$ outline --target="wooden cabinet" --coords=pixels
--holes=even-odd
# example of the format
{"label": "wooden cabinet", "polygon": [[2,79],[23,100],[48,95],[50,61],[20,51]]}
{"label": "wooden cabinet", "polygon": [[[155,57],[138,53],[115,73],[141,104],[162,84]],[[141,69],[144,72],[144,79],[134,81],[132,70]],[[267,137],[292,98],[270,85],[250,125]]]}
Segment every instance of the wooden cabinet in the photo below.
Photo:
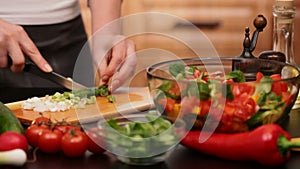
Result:
{"label": "wooden cabinet", "polygon": [[[272,25],[270,21],[272,13],[271,14],[272,9],[268,7],[266,0],[253,0],[249,1],[233,0],[208,0],[184,0],[186,1],[178,0],[169,1],[153,0],[125,0],[124,3],[123,14],[127,15],[140,12],[160,12],[163,14],[170,14],[186,20],[196,25],[208,38],[216,49],[219,55],[222,57],[236,56],[241,54],[243,47],[244,31],[246,27],[250,27],[251,33],[254,31],[253,20],[258,14],[263,14],[268,19],[269,23],[265,30],[260,34],[258,44],[256,50],[257,52],[271,48],[271,41],[266,39],[271,39],[271,31]],[[169,39],[162,35],[148,35],[136,37],[137,42],[137,47],[140,49],[156,47],[173,52],[174,54],[185,57],[194,56],[186,47],[173,39]],[[163,33],[178,32],[185,34],[191,38],[191,41],[195,41],[192,30],[179,23],[173,23],[173,27],[170,27],[171,23],[167,23],[158,21],[152,21],[152,23],[146,20],[147,23],[130,25],[124,29],[138,29],[133,27],[144,27],[145,31],[147,31],[147,27],[163,27],[160,25],[165,25],[161,32]],[[200,56],[203,57],[211,57],[209,56]],[[198,33],[195,30],[194,33]]]}
{"label": "wooden cabinet", "polygon": [[[272,11],[272,7],[276,0],[253,0],[249,1],[239,0],[181,0],[164,1],[160,0],[124,0],[123,15],[126,16],[133,14],[140,14],[144,12],[156,12],[164,14],[170,14],[188,21],[196,25],[209,39],[217,51],[220,57],[231,57],[240,55],[243,49],[243,43],[245,27],[250,27],[251,37],[254,30],[253,21],[258,14],[263,14],[267,19],[268,23],[266,28],[259,35],[258,42],[254,54],[256,56],[262,51],[272,49],[272,32],[273,26]],[[131,33],[133,29],[139,32],[148,32],[149,28],[157,27],[157,29],[160,29],[161,34],[149,33],[141,34],[131,37],[136,42],[138,50],[143,49],[155,48],[170,52],[175,55],[181,57],[195,57],[196,55],[187,46],[177,39],[167,37],[163,35],[164,33],[168,34],[174,32],[185,34],[192,41],[196,41],[194,34],[197,33],[180,23],[170,23],[171,21],[160,20],[160,17],[155,20],[149,20],[146,17],[137,23],[124,24],[124,31],[129,30]],[[299,20],[299,10],[297,10],[295,33],[295,46],[300,43],[299,36],[297,29],[300,25]],[[295,60],[300,63],[300,49],[295,48]],[[295,3],[296,7],[300,5],[300,0],[296,0]],[[208,54],[199,57],[210,57],[208,52]]]}
{"label": "wooden cabinet", "polygon": [[[135,15],[139,15],[145,12],[154,12],[172,15],[183,19],[195,24],[207,37],[211,42],[221,57],[231,57],[240,55],[243,49],[244,31],[245,27],[250,27],[251,37],[254,30],[253,19],[259,14],[263,14],[267,19],[268,23],[266,28],[259,35],[258,42],[254,54],[256,56],[262,51],[272,49],[272,33],[273,29],[272,8],[273,4],[275,4],[275,0],[251,0],[249,1],[243,0],[173,0],[169,1],[165,0],[123,0],[123,16]],[[150,20],[146,18],[140,18],[137,22],[127,23],[124,24],[124,32],[140,32],[142,33],[129,37],[136,42],[137,50],[150,49],[155,49],[163,51],[162,54],[169,53],[181,57],[196,57],[195,53],[185,44],[180,39],[176,39],[163,35],[175,33],[181,34],[187,37],[185,40],[197,47],[201,48],[206,41],[202,41],[196,38],[199,32],[195,31],[181,23],[175,23],[171,20],[165,20],[158,18],[154,20]],[[300,42],[300,32],[298,31],[300,27],[300,0],[295,0],[296,11],[294,44],[295,48],[295,60],[300,66],[300,48],[297,47]],[[88,8],[85,5],[85,0],[80,0],[83,7],[83,15],[86,25],[88,33],[90,34],[90,16]],[[152,30],[154,29],[161,34],[153,33],[149,33],[149,29]],[[210,57],[210,53],[204,54],[200,57]]]}

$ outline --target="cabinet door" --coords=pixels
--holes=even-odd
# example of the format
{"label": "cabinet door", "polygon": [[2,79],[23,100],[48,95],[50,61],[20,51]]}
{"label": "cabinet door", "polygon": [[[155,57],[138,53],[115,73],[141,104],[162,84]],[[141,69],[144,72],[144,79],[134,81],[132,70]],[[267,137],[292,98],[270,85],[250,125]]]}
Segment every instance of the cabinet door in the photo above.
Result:
{"label": "cabinet door", "polygon": [[[124,8],[124,15],[140,12],[159,12],[174,15],[190,22],[197,26],[209,39],[221,57],[231,57],[240,55],[243,49],[243,43],[245,27],[250,27],[251,33],[254,31],[253,20],[258,14],[263,14],[268,20],[268,25],[263,32],[259,36],[259,40],[255,52],[257,54],[264,50],[269,50],[272,46],[272,7],[269,1],[255,0],[248,1],[234,0],[184,0],[186,1],[178,0],[167,1],[155,0],[127,0]],[[153,48],[157,47],[174,53],[182,57],[196,56],[188,48],[188,47],[176,40],[159,35],[150,35],[148,34],[132,37],[137,43],[137,49]],[[177,32],[190,37],[190,41],[195,41],[192,30],[176,20],[177,23],[172,23],[172,21],[164,21],[163,23],[158,19],[150,22],[146,20],[144,24],[135,24],[127,25],[125,29],[144,29],[146,33],[147,28],[154,28],[161,29],[162,32]],[[209,56],[200,56],[203,57],[211,57]]]}

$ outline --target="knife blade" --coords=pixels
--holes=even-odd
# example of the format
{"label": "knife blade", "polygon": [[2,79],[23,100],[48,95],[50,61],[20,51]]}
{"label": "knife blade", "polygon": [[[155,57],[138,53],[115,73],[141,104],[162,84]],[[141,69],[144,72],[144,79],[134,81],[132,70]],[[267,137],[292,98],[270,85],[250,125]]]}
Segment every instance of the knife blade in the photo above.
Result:
{"label": "knife blade", "polygon": [[74,81],[70,78],[67,78],[53,71],[48,73],[49,72],[44,72],[37,67],[34,63],[30,62],[26,62],[25,64],[24,71],[34,74],[43,78],[46,79],[50,80],[68,89],[73,90],[78,90],[87,88],[87,87],[81,84]]}

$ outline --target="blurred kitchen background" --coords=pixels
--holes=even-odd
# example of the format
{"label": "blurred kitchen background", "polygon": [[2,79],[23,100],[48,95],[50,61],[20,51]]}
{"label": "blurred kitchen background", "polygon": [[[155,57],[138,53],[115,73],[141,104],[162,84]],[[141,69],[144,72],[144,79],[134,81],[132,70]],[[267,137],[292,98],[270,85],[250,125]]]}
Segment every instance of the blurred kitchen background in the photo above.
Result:
{"label": "blurred kitchen background", "polygon": [[[266,50],[271,50],[273,46],[272,34],[273,28],[272,6],[275,4],[275,0],[170,0],[123,0],[123,16],[143,12],[162,12],[172,14],[187,20],[196,25],[203,32],[207,35],[216,49],[220,57],[234,57],[240,55],[243,49],[243,43],[245,27],[250,27],[251,36],[255,29],[253,25],[254,18],[259,14],[263,14],[267,19],[268,23],[266,28],[260,33],[255,51],[253,52],[254,56],[258,56],[259,53]],[[175,55],[183,58],[186,57],[196,57],[196,55],[186,46],[180,42],[171,38],[165,36],[154,34],[143,34],[145,35],[134,36],[130,38],[136,43],[137,50],[140,50],[150,48],[157,48],[172,52]],[[294,43],[294,52],[295,62],[300,66],[300,47],[298,47],[300,43],[300,0],[294,0],[294,5],[296,8]],[[146,20],[141,20],[141,24],[124,24],[124,31],[133,29],[139,31],[143,30],[146,31],[147,27],[161,26],[160,22],[151,21],[144,19]],[[183,34],[188,34],[192,35],[193,33],[189,27],[176,27],[179,23],[165,23],[163,30],[167,32],[177,31]],[[86,5],[86,0],[80,0],[81,2],[84,21],[90,36],[90,15],[89,10]],[[193,36],[190,36],[192,41]],[[202,56],[206,57],[210,56]]]}

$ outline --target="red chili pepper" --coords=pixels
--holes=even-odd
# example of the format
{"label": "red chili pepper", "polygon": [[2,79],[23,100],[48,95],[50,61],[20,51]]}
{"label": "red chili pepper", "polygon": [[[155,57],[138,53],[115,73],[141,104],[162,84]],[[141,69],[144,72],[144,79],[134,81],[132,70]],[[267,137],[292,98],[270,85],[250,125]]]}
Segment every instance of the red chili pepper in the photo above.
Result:
{"label": "red chili pepper", "polygon": [[268,124],[260,126],[252,131],[232,134],[218,133],[213,133],[205,142],[201,143],[199,141],[201,131],[190,131],[183,139],[181,143],[185,146],[210,155],[226,159],[240,161],[249,161],[253,160],[267,166],[277,166],[285,163],[289,159],[290,155],[290,149],[294,147],[300,147],[300,143],[290,142],[290,137],[289,133],[276,124]]}

